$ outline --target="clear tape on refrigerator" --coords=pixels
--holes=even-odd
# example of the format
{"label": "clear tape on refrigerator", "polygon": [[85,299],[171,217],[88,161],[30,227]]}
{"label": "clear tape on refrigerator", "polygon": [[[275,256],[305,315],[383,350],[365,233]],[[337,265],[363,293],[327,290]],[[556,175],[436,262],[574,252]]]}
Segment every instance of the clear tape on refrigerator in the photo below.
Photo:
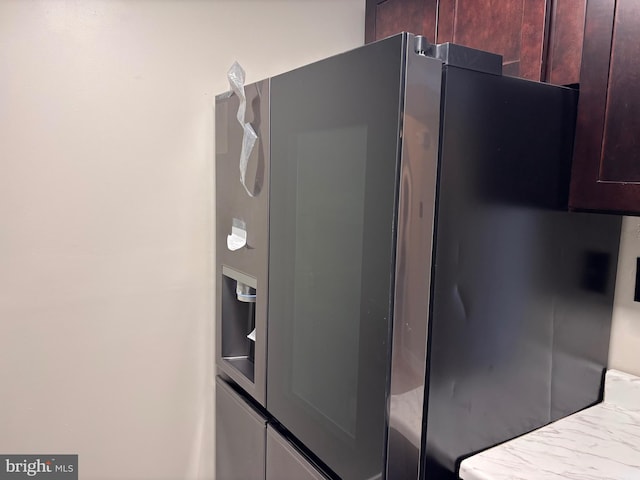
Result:
{"label": "clear tape on refrigerator", "polygon": [[245,72],[236,60],[232,65],[227,74],[232,92],[236,94],[240,101],[237,115],[237,119],[243,129],[243,135],[242,146],[239,163],[240,175],[241,182],[247,193],[251,197],[255,197],[246,184],[246,172],[249,158],[254,147],[258,137],[250,123],[245,122],[246,102],[246,98],[244,86],[245,82]]}

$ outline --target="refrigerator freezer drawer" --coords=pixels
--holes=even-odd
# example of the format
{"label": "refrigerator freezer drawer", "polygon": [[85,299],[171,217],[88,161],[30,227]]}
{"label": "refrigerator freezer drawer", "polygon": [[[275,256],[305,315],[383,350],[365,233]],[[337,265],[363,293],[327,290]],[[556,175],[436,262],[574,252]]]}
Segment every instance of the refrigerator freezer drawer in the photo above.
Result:
{"label": "refrigerator freezer drawer", "polygon": [[326,480],[328,479],[309,462],[282,436],[272,427],[268,425],[267,433],[266,480]]}
{"label": "refrigerator freezer drawer", "polygon": [[252,407],[223,380],[216,377],[216,480],[264,480],[265,476],[264,472],[266,441],[266,419]]}

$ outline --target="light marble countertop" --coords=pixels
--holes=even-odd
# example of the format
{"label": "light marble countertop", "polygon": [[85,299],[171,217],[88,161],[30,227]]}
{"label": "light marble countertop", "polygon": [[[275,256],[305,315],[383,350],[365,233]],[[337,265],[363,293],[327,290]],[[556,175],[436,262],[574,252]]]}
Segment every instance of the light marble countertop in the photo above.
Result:
{"label": "light marble countertop", "polygon": [[520,437],[480,453],[465,460],[461,464],[459,475],[464,480],[559,480],[563,479],[598,480],[640,480],[640,378],[613,369],[606,373],[604,402],[574,414]]}

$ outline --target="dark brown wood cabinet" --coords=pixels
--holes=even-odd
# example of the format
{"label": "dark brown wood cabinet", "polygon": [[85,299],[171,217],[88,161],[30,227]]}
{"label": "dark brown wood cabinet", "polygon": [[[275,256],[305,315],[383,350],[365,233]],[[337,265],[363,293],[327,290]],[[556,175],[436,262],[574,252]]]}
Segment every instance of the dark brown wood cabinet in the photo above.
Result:
{"label": "dark brown wood cabinet", "polygon": [[440,0],[437,30],[437,43],[451,42],[503,55],[503,70],[504,74],[537,80],[544,78],[543,63],[543,56],[545,33],[546,1],[509,0],[498,3],[492,0]]}
{"label": "dark brown wood cabinet", "polygon": [[570,84],[578,82],[582,49],[582,38],[586,0],[367,0],[365,33],[366,41],[370,42],[403,31],[424,35],[430,42],[439,43],[451,42],[503,55],[503,70],[505,74],[536,80],[548,80],[558,84]]}
{"label": "dark brown wood cabinet", "polygon": [[570,195],[570,207],[576,209],[614,211],[640,214],[640,94],[638,90],[640,79],[640,42],[638,36],[640,29],[640,3],[636,0],[599,0],[589,2],[587,8],[578,115]]}
{"label": "dark brown wood cabinet", "polygon": [[579,83],[584,36],[585,16],[587,0],[554,0],[548,6],[548,12],[549,26],[546,41],[547,46],[544,56],[546,60],[544,81],[558,85],[566,85]]}
{"label": "dark brown wood cabinet", "polygon": [[438,0],[367,0],[366,7],[365,32],[365,42],[369,43],[405,31],[425,36],[430,42],[435,43]]}

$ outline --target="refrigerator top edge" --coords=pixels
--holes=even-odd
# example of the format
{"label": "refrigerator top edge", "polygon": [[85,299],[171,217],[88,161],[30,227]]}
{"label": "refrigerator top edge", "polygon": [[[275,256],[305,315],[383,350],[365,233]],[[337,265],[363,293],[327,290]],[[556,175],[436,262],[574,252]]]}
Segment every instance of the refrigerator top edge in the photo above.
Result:
{"label": "refrigerator top edge", "polygon": [[[390,42],[402,40],[402,48],[399,54],[404,56],[406,49],[411,49],[416,53],[423,56],[440,60],[444,66],[448,65],[498,75],[502,75],[502,57],[503,56],[452,43],[432,44],[423,36],[404,32],[367,44],[335,54],[264,79],[248,83],[251,84],[277,77],[307,66],[321,63],[334,57],[346,54],[355,50],[370,48],[374,45],[384,42]],[[215,102],[226,99],[233,94],[230,89],[215,96]]]}

